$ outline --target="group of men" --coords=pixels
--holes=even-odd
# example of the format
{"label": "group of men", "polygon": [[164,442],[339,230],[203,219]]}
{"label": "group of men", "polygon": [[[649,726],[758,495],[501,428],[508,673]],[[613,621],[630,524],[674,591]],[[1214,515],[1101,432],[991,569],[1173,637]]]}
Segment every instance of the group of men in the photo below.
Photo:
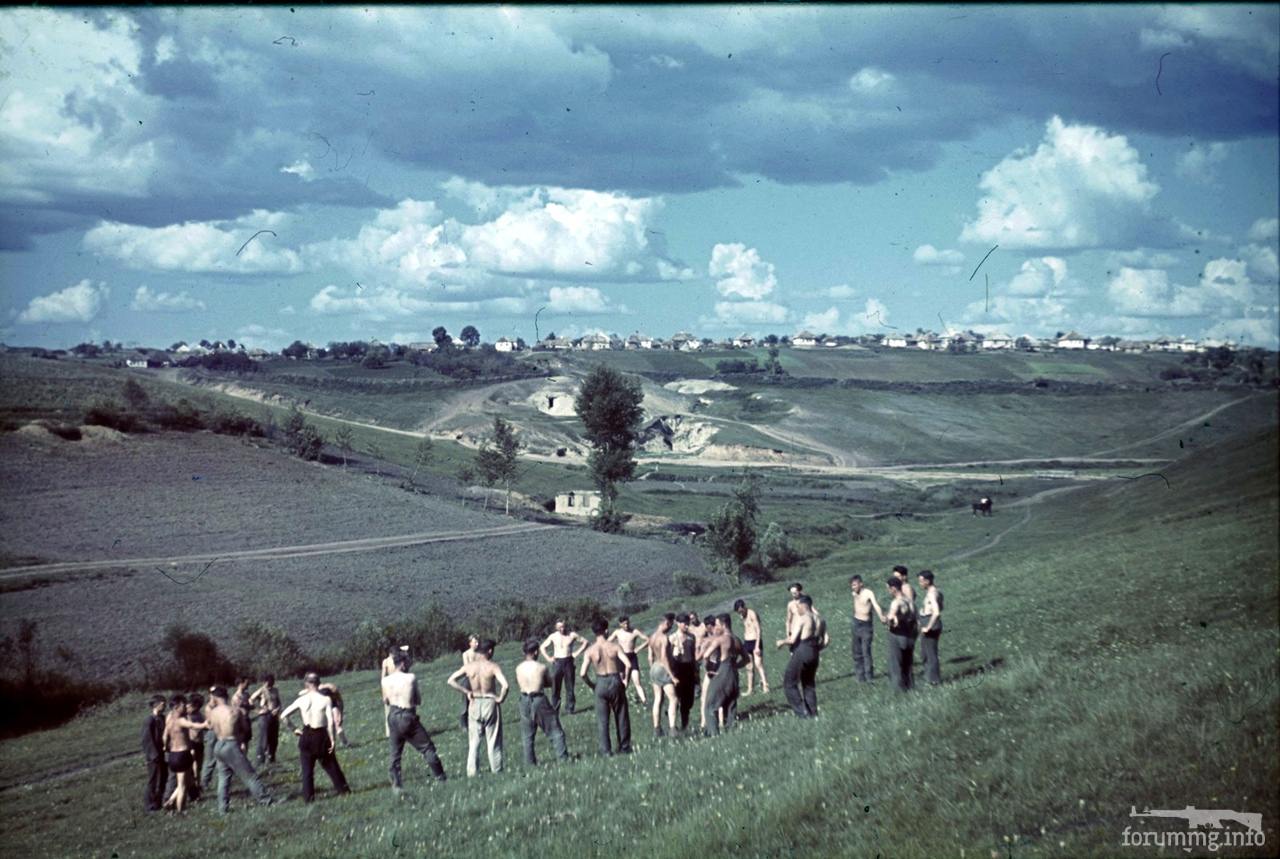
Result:
{"label": "group of men", "polygon": [[[592,623],[593,641],[586,640],[561,619],[545,640],[526,640],[516,676],[525,763],[536,766],[535,736],[542,731],[559,760],[569,756],[560,716],[562,695],[568,715],[576,710],[575,685],[580,678],[593,690],[600,754],[631,752],[631,723],[627,689],[633,689],[642,706],[648,706],[640,660],[640,651],[648,650],[652,726],[655,737],[687,735],[695,704],[700,702],[698,732],[711,737],[735,726],[739,697],[753,694],[757,675],[762,692],[769,693],[759,614],[739,598],[732,607],[743,623],[743,637],[735,634],[731,614],[666,613],[650,635],[633,628],[625,615],[611,633],[603,618]],[[155,696],[142,733],[148,764],[147,809],[173,806],[179,811],[208,784],[217,765],[219,809],[227,812],[230,778],[235,774],[260,803],[272,801],[247,756],[254,721],[258,726],[257,763],[274,762],[281,721],[297,733],[304,801],[314,800],[314,766],[324,768],[339,795],[350,791],[335,754],[338,741],[348,745],[342,725],[342,697],[335,687],[309,672],[297,699],[285,708],[270,674],[251,695],[244,680],[230,697],[224,687],[212,687],[208,704],[198,695],[170,699]],[[855,676],[860,683],[873,681],[873,617],[887,625],[890,683],[901,692],[912,689],[915,643],[921,638],[926,679],[932,686],[941,683],[938,643],[942,630],[943,597],[929,569],[916,576],[924,597],[920,608],[906,568],[898,565],[887,581],[891,603],[885,611],[858,574],[850,579],[853,613],[852,647]],[[495,641],[472,637],[459,667],[445,682],[466,700],[460,720],[468,735],[467,776],[478,775],[482,742],[491,772],[503,771],[502,708],[511,686],[494,656]],[[406,743],[421,754],[433,778],[445,781],[445,770],[431,738],[416,713],[423,700],[407,646],[399,646],[383,662],[380,680],[393,792],[403,790],[402,757]],[[821,653],[831,643],[826,621],[798,582],[790,585],[783,634],[774,644],[791,652],[782,678],[786,700],[797,718],[817,716],[816,679]],[[747,691],[740,690],[740,670],[747,669]],[[295,728],[290,718],[296,713],[302,724]]]}

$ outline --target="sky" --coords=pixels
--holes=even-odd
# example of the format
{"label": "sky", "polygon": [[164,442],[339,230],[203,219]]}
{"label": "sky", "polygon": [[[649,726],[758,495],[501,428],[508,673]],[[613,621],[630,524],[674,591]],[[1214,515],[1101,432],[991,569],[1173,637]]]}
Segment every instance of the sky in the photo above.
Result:
{"label": "sky", "polygon": [[1277,348],[1280,281],[1277,259],[1280,206],[1280,7],[1272,6],[774,6],[105,8],[0,10],[0,342],[55,347],[108,339],[153,346],[226,338],[265,348],[339,340],[430,341],[432,328],[476,326],[485,340],[589,334],[831,334],[963,329],[1045,337],[1074,329],[1088,335],[1209,337]]}

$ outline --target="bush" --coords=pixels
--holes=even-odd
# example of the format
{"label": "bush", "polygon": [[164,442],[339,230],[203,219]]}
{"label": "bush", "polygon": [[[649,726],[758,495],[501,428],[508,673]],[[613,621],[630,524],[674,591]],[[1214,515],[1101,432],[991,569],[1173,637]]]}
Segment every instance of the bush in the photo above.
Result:
{"label": "bush", "polygon": [[754,357],[748,360],[736,359],[721,360],[716,363],[716,373],[721,374],[743,374],[758,373],[763,371]]}
{"label": "bush", "polygon": [[198,408],[185,399],[179,399],[175,406],[164,402],[151,413],[151,420],[162,429],[186,432],[196,431],[204,428],[204,418]]}
{"label": "bush", "polygon": [[777,522],[770,522],[760,542],[759,552],[762,567],[765,572],[770,573],[792,565],[799,560],[799,555],[791,544],[782,527]]}
{"label": "bush", "polygon": [[92,406],[85,412],[84,424],[104,426],[125,433],[135,433],[142,432],[146,429],[138,416],[126,411],[117,404],[110,402],[101,402]]}
{"label": "bush", "polygon": [[261,437],[265,435],[265,431],[262,425],[252,418],[233,410],[228,412],[217,412],[208,421],[209,429],[216,433],[237,436]]}
{"label": "bush", "polygon": [[714,585],[708,579],[686,571],[677,571],[672,574],[673,585],[683,594],[695,596],[711,593],[714,589]]}
{"label": "bush", "polygon": [[600,509],[597,515],[590,519],[592,529],[605,533],[621,533],[625,524],[631,517],[627,514],[622,513],[612,506],[607,506]]}
{"label": "bush", "polygon": [[216,643],[205,634],[193,632],[183,624],[172,624],[166,628],[160,650],[168,655],[168,660],[156,672],[156,676],[148,679],[153,687],[168,688],[197,688],[218,682],[232,683],[237,673],[228,659],[222,655]]}
{"label": "bush", "polygon": [[305,460],[311,461],[318,460],[325,441],[318,430],[311,424],[306,422],[302,412],[296,407],[290,414],[283,430],[284,434],[285,444],[291,453]]}
{"label": "bush", "polygon": [[619,584],[615,592],[615,603],[620,613],[627,614],[639,612],[648,608],[648,604],[638,600],[635,584],[628,580]]}
{"label": "bush", "polygon": [[241,623],[237,630],[236,639],[236,673],[257,678],[268,672],[282,677],[299,675],[311,667],[311,661],[294,639],[279,627],[255,621]]}

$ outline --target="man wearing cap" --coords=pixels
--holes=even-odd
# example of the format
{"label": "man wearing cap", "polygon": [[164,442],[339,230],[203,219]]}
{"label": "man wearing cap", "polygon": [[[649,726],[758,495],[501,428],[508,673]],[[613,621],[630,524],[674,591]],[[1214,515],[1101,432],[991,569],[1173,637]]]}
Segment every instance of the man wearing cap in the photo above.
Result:
{"label": "man wearing cap", "polygon": [[244,783],[254,798],[261,804],[266,805],[271,803],[270,797],[236,739],[236,724],[239,717],[239,707],[228,702],[228,692],[224,686],[211,687],[211,699],[206,709],[207,721],[215,738],[213,753],[217,763],[219,811],[224,814],[229,811],[230,778],[233,772]]}
{"label": "man wearing cap", "polygon": [[[397,653],[409,654],[409,648],[406,644],[397,647],[393,647],[388,656],[382,661],[381,668],[380,679],[395,673],[396,669],[395,664],[395,657]],[[384,735],[390,738],[390,730],[388,721],[389,717],[389,706],[384,702]]]}
{"label": "man wearing cap", "polygon": [[417,716],[415,708],[421,704],[420,692],[415,676],[409,672],[409,656],[401,652],[394,655],[396,671],[382,679],[381,685],[383,701],[389,710],[388,724],[390,732],[390,774],[394,793],[400,794],[402,789],[401,759],[405,742],[421,753],[433,776],[439,781],[444,781],[446,776],[433,742]]}
{"label": "man wearing cap", "polygon": [[[317,761],[328,775],[338,795],[350,793],[350,789],[334,752],[336,736],[332,714],[331,699],[319,691],[320,677],[314,672],[308,672],[304,678],[304,689],[293,703],[281,713],[280,721],[289,726],[299,738],[298,743],[300,757],[303,795],[304,802],[309,803],[314,800],[314,768]],[[291,718],[296,711],[302,720],[302,728],[294,728]]]}

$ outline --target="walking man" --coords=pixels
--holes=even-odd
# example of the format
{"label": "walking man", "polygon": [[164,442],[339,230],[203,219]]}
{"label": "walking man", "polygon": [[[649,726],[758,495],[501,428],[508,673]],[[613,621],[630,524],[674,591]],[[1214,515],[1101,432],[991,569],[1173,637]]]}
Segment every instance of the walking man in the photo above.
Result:
{"label": "walking man", "polygon": [[168,773],[167,762],[164,754],[165,698],[161,695],[154,695],[149,700],[150,714],[143,723],[141,735],[141,745],[147,767],[148,776],[144,802],[145,810],[149,812],[159,811],[164,798]]}
{"label": "walking man", "polygon": [[764,668],[761,624],[758,614],[754,609],[748,608],[744,600],[739,599],[734,602],[733,610],[743,619],[744,631],[742,640],[743,652],[748,659],[747,672],[747,687],[744,695],[748,696],[753,694],[755,673],[759,674],[762,692],[768,695],[769,687]]}
{"label": "walking man", "polygon": [[[509,685],[500,667],[492,660],[495,644],[490,638],[479,642],[475,660],[457,670],[447,680],[448,685],[467,697],[468,705],[468,754],[466,768],[468,777],[477,776],[479,749],[482,734],[486,743],[491,772],[497,773],[503,770],[503,745],[501,711],[500,706],[508,691]],[[462,686],[457,680],[465,676],[468,682],[468,687]]]}
{"label": "walking man", "polygon": [[726,613],[717,616],[715,634],[706,641],[704,651],[708,664],[714,661],[718,666],[713,679],[709,681],[706,699],[707,709],[711,715],[707,731],[711,736],[717,735],[722,723],[725,731],[733,729],[736,719],[736,708],[739,696],[739,669],[745,666],[749,667],[751,662],[744,652],[742,643],[732,632],[731,615]]}
{"label": "walking man", "polygon": [[811,718],[817,715],[816,694],[816,676],[819,660],[817,643],[818,623],[810,611],[812,600],[808,595],[800,594],[796,600],[796,609],[787,638],[776,641],[776,647],[789,646],[791,656],[784,674],[784,690],[787,700],[798,718]]}
{"label": "walking man", "polygon": [[253,715],[257,723],[257,735],[256,762],[260,767],[264,762],[275,763],[278,746],[279,728],[279,716],[282,706],[280,695],[275,685],[275,679],[273,674],[268,673],[263,676],[262,685],[249,698],[249,704],[255,707]]}
{"label": "walking man", "polygon": [[642,632],[632,629],[630,618],[622,615],[619,619],[619,626],[607,639],[617,644],[629,663],[629,667],[626,671],[628,683],[633,686],[642,705],[647,705],[640,672],[639,651],[650,645],[648,639]]}
{"label": "walking man", "polygon": [[304,689],[290,706],[281,713],[280,720],[292,728],[291,715],[297,711],[302,721],[302,727],[293,729],[298,737],[303,797],[305,803],[311,803],[314,799],[314,764],[319,763],[330,779],[337,794],[341,795],[350,794],[350,789],[335,755],[336,731],[332,714],[332,703],[330,698],[319,691],[320,677],[314,672],[308,672],[304,677]]}
{"label": "walking man", "polygon": [[[396,672],[395,663],[395,655],[401,652],[409,656],[409,647],[405,644],[398,647],[393,647],[388,655],[381,664],[380,675],[380,679]],[[389,717],[389,706],[384,703],[384,732],[385,736],[390,737],[390,729],[387,721]]]}
{"label": "walking man", "polygon": [[[540,653],[550,666],[553,688],[552,705],[559,713],[562,684],[564,689],[567,714],[572,714],[576,708],[575,687],[575,660],[587,648],[587,642],[574,631],[570,630],[563,619],[555,622],[555,630],[540,644]],[[574,649],[575,641],[579,646]]]}
{"label": "walking man", "polygon": [[677,615],[677,629],[669,637],[670,650],[669,661],[678,706],[679,720],[679,730],[683,732],[687,730],[691,711],[695,700],[697,683],[696,640],[689,630],[689,621],[690,613]]}
{"label": "walking man", "polygon": [[434,745],[416,713],[416,709],[421,703],[420,691],[415,676],[408,672],[410,661],[407,653],[398,653],[394,656],[396,671],[382,679],[381,684],[383,702],[389,713],[387,721],[390,733],[390,774],[393,792],[400,796],[402,789],[402,776],[401,763],[404,745],[407,743],[420,753],[435,779],[442,782],[446,780],[446,775]]}
{"label": "walking man", "polygon": [[556,712],[543,691],[551,684],[548,668],[538,660],[538,640],[530,639],[523,644],[524,659],[516,669],[517,684],[521,693],[519,702],[525,765],[533,766],[537,764],[535,745],[536,732],[540,728],[550,741],[556,757],[561,760],[567,759],[568,755],[565,735]]}
{"label": "walking man", "polygon": [[[629,709],[626,692],[629,663],[619,647],[605,638],[609,626],[604,619],[598,619],[591,624],[596,641],[586,649],[586,656],[579,673],[595,693],[595,708],[599,738],[600,753],[605,756],[612,756],[610,725],[611,718],[616,727],[619,753],[631,752]],[[593,668],[597,679],[593,682],[587,674],[588,667]]]}
{"label": "walking man", "polygon": [[921,624],[920,637],[927,682],[933,687],[941,684],[940,665],[938,651],[939,638],[942,633],[943,594],[934,582],[935,577],[931,570],[923,570],[918,575],[919,584],[924,591],[924,597],[919,618]]}
{"label": "walking man", "polygon": [[215,686],[210,690],[211,698],[206,710],[208,722],[215,740],[213,752],[217,763],[219,812],[225,814],[229,812],[230,779],[233,773],[244,783],[254,798],[262,805],[270,805],[271,799],[236,739],[236,725],[239,715],[239,708],[228,702],[228,693],[225,687]]}
{"label": "walking man", "polygon": [[861,575],[855,575],[849,580],[852,594],[853,614],[852,646],[855,674],[859,682],[871,682],[874,678],[872,647],[874,628],[872,617],[873,611],[883,624],[886,618],[871,589],[864,586]]}
{"label": "walking man", "polygon": [[677,701],[676,682],[670,659],[671,643],[668,637],[675,620],[674,613],[667,613],[659,622],[658,626],[650,639],[650,679],[654,700],[652,710],[652,720],[655,738],[665,736],[661,724],[661,714],[664,697],[667,705],[667,721],[668,729],[673,736],[676,731],[676,705]]}
{"label": "walking man", "polygon": [[915,641],[918,630],[916,610],[913,603],[904,593],[903,583],[895,577],[886,581],[893,598],[888,610],[886,623],[889,629],[889,672],[892,685],[901,692],[906,692],[913,688],[912,668]]}

